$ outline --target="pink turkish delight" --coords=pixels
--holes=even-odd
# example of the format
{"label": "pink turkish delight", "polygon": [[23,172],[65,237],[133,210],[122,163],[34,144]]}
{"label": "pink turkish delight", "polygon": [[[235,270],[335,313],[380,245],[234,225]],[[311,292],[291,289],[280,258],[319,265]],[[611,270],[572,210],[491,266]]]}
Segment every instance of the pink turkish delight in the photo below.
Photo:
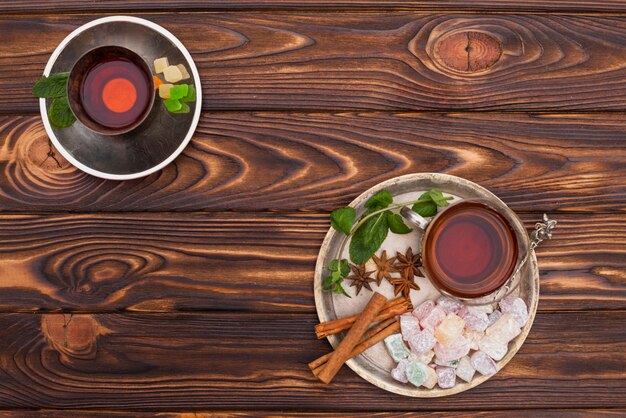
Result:
{"label": "pink turkish delight", "polygon": [[438,384],[440,388],[451,388],[455,386],[456,382],[456,373],[454,368],[442,366],[437,366],[436,371],[438,379]]}
{"label": "pink turkish delight", "polygon": [[447,313],[455,313],[459,311],[463,307],[462,303],[449,297],[444,296],[440,296],[437,300],[437,305],[443,309]]}
{"label": "pink turkish delight", "polygon": [[474,369],[483,375],[491,375],[496,373],[497,369],[495,362],[485,353],[481,351],[477,351],[473,353],[470,359],[471,365]]}
{"label": "pink turkish delight", "polygon": [[431,350],[435,346],[436,342],[435,337],[429,329],[424,330],[412,335],[408,340],[408,343],[413,353],[418,354],[422,354]]}
{"label": "pink turkish delight", "polygon": [[435,306],[420,322],[421,326],[425,329],[429,329],[434,332],[435,328],[445,319],[446,315],[445,311],[441,307]]}
{"label": "pink turkish delight", "polygon": [[437,357],[440,361],[445,362],[456,360],[468,354],[470,349],[470,345],[469,341],[462,336],[459,336],[452,344],[445,346],[438,342],[435,346],[434,350]]}
{"label": "pink turkish delight", "polygon": [[435,306],[435,304],[432,300],[428,300],[419,305],[414,311],[413,309],[412,315],[416,317],[419,321],[421,321],[432,311]]}
{"label": "pink turkish delight", "polygon": [[517,297],[508,297],[500,301],[499,306],[502,313],[508,313],[512,315],[517,321],[522,328],[527,322],[529,318],[528,309],[525,302],[521,298]]}
{"label": "pink turkish delight", "polygon": [[409,313],[400,316],[401,333],[405,341],[409,341],[409,338],[419,333],[421,329],[419,324],[419,320],[415,317]]}
{"label": "pink turkish delight", "polygon": [[394,369],[391,370],[391,374],[392,378],[400,382],[404,383],[408,383],[408,379],[406,373],[406,367],[409,361],[408,359],[402,359],[397,365]]}
{"label": "pink turkish delight", "polygon": [[465,327],[469,329],[477,331],[481,331],[481,332],[486,330],[488,326],[488,315],[483,312],[478,312],[470,309],[466,315],[462,318],[465,320]]}

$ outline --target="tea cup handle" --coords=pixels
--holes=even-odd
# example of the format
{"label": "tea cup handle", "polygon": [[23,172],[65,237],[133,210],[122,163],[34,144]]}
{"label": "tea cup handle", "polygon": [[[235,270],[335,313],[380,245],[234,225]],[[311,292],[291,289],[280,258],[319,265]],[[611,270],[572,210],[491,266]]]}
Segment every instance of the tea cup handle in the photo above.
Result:
{"label": "tea cup handle", "polygon": [[421,230],[421,231],[425,231],[426,228],[430,221],[426,219],[405,205],[400,211],[401,216],[406,220],[413,226]]}

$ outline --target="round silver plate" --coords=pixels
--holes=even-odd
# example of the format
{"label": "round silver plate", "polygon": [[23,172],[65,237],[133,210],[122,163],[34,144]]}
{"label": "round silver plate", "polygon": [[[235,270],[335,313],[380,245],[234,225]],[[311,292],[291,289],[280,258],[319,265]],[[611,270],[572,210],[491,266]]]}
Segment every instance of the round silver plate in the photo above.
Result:
{"label": "round silver plate", "polygon": [[[373,187],[356,198],[350,205],[356,209],[358,214],[362,213],[365,201],[379,190],[386,189],[391,193],[396,203],[417,199],[421,193],[436,188],[458,199],[486,199],[495,206],[510,209],[493,194],[481,186],[461,178],[443,174],[426,173],[407,175],[391,179]],[[472,388],[492,377],[476,374],[471,382],[466,383],[457,378],[457,385],[449,389],[441,389],[437,387],[433,389],[420,388],[393,380],[390,375],[390,371],[395,365],[385,349],[383,343],[379,343],[346,363],[357,374],[374,385],[391,392],[411,397],[438,397],[452,395]],[[352,295],[352,299],[340,294],[322,292],[322,281],[327,272],[326,267],[332,259],[336,258],[344,235],[331,228],[325,237],[317,261],[314,279],[314,290],[316,307],[320,323],[355,314],[363,310],[372,293],[364,289],[358,297],[346,282],[344,288]],[[509,345],[509,350],[505,357],[497,363],[498,370],[505,366],[517,352],[528,335],[536,313],[539,293],[539,274],[536,257],[533,250],[521,272],[522,276],[521,284],[516,292],[526,303],[529,308],[530,319],[521,332]],[[390,253],[404,250],[409,245],[414,249],[418,248],[419,237],[418,232],[415,231],[407,235],[396,235],[390,233],[382,248]],[[415,307],[426,300],[436,298],[440,293],[425,279],[417,279],[421,290],[412,292],[411,299]],[[380,287],[373,289],[393,299],[393,288],[384,280]],[[344,334],[329,336],[329,343],[336,348]],[[514,214],[516,225],[512,225],[516,231],[526,232],[519,218]]]}
{"label": "round silver plate", "polygon": [[192,78],[186,82],[194,85],[197,93],[196,103],[190,103],[190,112],[186,114],[172,114],[167,111],[158,96],[149,116],[139,127],[123,135],[107,136],[94,133],[77,120],[70,128],[56,129],[49,124],[47,111],[51,101],[40,98],[40,110],[46,131],[53,144],[70,163],[85,172],[98,177],[116,180],[126,180],[145,176],[159,170],[171,162],[180,154],[191,139],[199,120],[202,100],[200,78],[192,57],[180,41],[167,30],[148,20],[127,16],[112,16],[95,20],[80,27],[67,36],[54,51],[45,68],[44,75],[59,72],[69,72],[76,61],[86,52],[99,46],[114,45],[125,47],[137,53],[151,66],[154,59],[166,56],[172,64],[184,64]]}

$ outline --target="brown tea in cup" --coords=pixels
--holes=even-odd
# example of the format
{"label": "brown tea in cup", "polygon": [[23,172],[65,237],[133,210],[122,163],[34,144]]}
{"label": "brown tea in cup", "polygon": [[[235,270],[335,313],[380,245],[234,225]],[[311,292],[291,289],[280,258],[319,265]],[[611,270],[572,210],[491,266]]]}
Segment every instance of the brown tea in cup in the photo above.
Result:
{"label": "brown tea in cup", "polygon": [[482,203],[474,201],[462,201],[441,212],[428,226],[423,239],[423,267],[427,276],[431,279],[436,287],[452,295],[464,298],[474,298],[493,293],[507,282],[515,269],[518,258],[518,243],[513,231],[507,220],[497,211]]}

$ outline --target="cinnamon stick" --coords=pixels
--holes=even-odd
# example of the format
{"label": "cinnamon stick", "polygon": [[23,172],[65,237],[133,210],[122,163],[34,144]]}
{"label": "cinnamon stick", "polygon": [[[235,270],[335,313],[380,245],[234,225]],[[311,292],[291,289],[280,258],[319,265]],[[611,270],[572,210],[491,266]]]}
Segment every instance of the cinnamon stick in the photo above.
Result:
{"label": "cinnamon stick", "polygon": [[[361,341],[350,353],[349,358],[352,358],[360,354],[372,346],[383,340],[385,338],[399,331],[400,327],[399,322],[397,322],[395,318],[391,318],[388,320],[383,322],[369,330]],[[331,352],[309,363],[308,365],[316,377],[317,377],[332,354]]]}
{"label": "cinnamon stick", "polygon": [[387,298],[378,292],[374,292],[372,297],[363,311],[358,317],[335,351],[334,351],[321,372],[319,373],[318,378],[323,382],[327,384],[332,380],[341,367],[348,359],[351,352],[360,341],[370,325],[373,322],[387,300]]}
{"label": "cinnamon stick", "polygon": [[[360,344],[368,340],[393,323],[398,321],[394,318],[390,318],[381,322],[377,325],[369,329],[361,340]],[[332,354],[332,351],[326,354],[309,363],[308,366],[313,370],[326,363]],[[358,354],[351,354],[351,358]]]}
{"label": "cinnamon stick", "polygon": [[[322,339],[330,335],[334,335],[351,327],[358,315],[354,315],[352,316],[338,319],[322,323],[315,326],[316,335],[318,339]],[[385,305],[374,321],[383,321],[412,310],[412,306],[410,302],[401,297],[388,302]],[[390,302],[395,302],[391,304]]]}

